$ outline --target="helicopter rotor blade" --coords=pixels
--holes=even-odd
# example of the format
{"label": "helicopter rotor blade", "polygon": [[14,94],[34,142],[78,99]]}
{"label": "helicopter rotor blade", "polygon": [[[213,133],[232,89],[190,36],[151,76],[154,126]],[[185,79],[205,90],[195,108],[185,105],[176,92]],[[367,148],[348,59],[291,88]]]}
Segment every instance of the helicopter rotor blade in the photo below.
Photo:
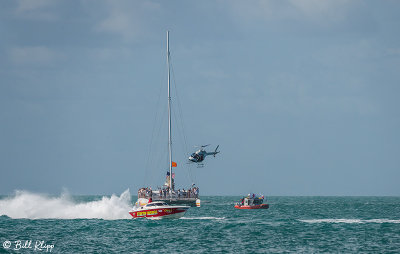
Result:
{"label": "helicopter rotor blade", "polygon": [[208,145],[197,145],[193,147],[203,148],[208,146],[211,144],[206,144]]}

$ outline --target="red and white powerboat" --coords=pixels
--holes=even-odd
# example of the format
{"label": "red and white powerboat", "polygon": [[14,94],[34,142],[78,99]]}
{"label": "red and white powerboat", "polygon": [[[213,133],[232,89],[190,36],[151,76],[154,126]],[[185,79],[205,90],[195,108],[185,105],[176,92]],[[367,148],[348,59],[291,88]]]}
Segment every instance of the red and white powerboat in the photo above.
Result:
{"label": "red and white powerboat", "polygon": [[190,207],[188,206],[175,206],[169,205],[166,203],[162,201],[156,201],[147,204],[143,206],[136,206],[129,212],[132,216],[134,218],[139,218],[162,219],[167,218],[170,219],[174,219],[182,217]]}

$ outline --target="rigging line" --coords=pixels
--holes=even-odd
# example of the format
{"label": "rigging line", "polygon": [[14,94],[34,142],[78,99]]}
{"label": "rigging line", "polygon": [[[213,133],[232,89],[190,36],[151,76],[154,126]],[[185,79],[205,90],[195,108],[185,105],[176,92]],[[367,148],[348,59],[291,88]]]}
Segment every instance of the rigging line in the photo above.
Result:
{"label": "rigging line", "polygon": [[[184,139],[183,134],[182,127],[177,124],[176,127],[178,131],[176,132],[178,132],[180,137],[180,141],[183,141]],[[172,111],[175,123],[176,122],[178,122],[177,119],[178,118],[174,107],[173,106],[174,104],[172,103]],[[185,153],[185,148],[181,148],[183,149],[181,151]],[[185,154],[184,155],[185,157]]]}
{"label": "rigging line", "polygon": [[[188,178],[187,181],[188,179],[190,183],[193,183],[193,178],[190,171],[188,170],[189,175],[189,179],[187,174],[186,177]],[[173,109],[172,111],[175,122],[177,122],[176,117],[177,119],[176,113],[174,107],[170,107]],[[181,133],[180,128],[177,124],[178,133],[179,132],[182,139],[182,131]],[[186,156],[184,151],[183,150],[184,156],[185,159],[185,155]]]}
{"label": "rigging line", "polygon": [[167,109],[165,107],[162,114],[162,116],[159,126],[158,124],[158,129],[156,133],[156,137],[155,140],[158,141],[157,146],[160,149],[157,149],[154,153],[153,159],[154,158],[158,158],[158,160],[153,160],[153,166],[151,170],[151,173],[156,170],[158,171],[160,167],[161,163],[160,165],[161,158],[163,157],[163,154],[167,154],[169,153],[165,151],[164,142],[166,140],[162,140],[162,142],[159,137],[160,137],[161,131],[163,128],[165,122],[166,116],[167,118],[166,113]]}
{"label": "rigging line", "polygon": [[[166,165],[168,165],[168,163],[163,159],[168,158],[168,141],[164,139],[160,140],[161,139],[158,139],[159,141],[157,145],[158,149],[159,148],[155,154],[154,153],[153,167],[154,171],[160,172],[162,169],[162,173],[164,170]],[[159,133],[157,134],[160,134],[160,130]],[[158,129],[161,130],[161,129],[162,128]],[[160,173],[156,174],[159,175],[159,174]]]}
{"label": "rigging line", "polygon": [[163,148],[158,150],[160,150],[160,154],[157,155],[153,161],[154,167],[158,169],[158,172],[162,171],[162,175],[158,173],[156,177],[154,177],[154,181],[156,181],[154,186],[158,186],[159,182],[160,184],[160,178],[162,183],[166,182],[165,181],[165,171],[167,167],[169,158],[168,153],[168,142],[164,142],[166,141],[164,140],[163,144],[158,147]]}
{"label": "rigging line", "polygon": [[[151,174],[152,173],[157,170],[158,173],[160,170],[160,168],[164,168],[161,170],[164,171],[164,169],[165,165],[169,165],[166,163],[164,163],[164,157],[168,158],[168,150],[166,145],[165,147],[165,140],[161,142],[156,143],[158,148],[153,155],[152,166]],[[157,177],[153,177],[152,179],[159,179],[159,175],[161,174],[157,174]],[[157,133],[157,137],[159,136],[161,128],[159,128],[159,130]],[[159,142],[159,139],[155,139],[158,140]]]}
{"label": "rigging line", "polygon": [[[163,146],[162,153],[158,158],[156,162],[157,167],[159,170],[161,169],[163,173],[161,174],[162,178],[161,176],[162,181],[161,182],[165,182],[165,170],[166,170],[165,166],[168,165],[169,156],[168,155],[168,144],[167,142],[165,146],[165,143]],[[156,179],[160,179],[160,175],[159,174],[156,178]],[[158,184],[160,181],[157,181]]]}
{"label": "rigging line", "polygon": [[[195,173],[193,176],[193,180],[192,183],[197,183],[195,184],[199,185],[199,181],[198,183]],[[195,164],[189,164],[188,167],[189,172],[191,173],[193,169],[194,165]]]}
{"label": "rigging line", "polygon": [[147,158],[145,166],[145,170],[144,183],[146,187],[148,174],[150,159],[151,152],[153,149],[153,144],[155,131],[157,124],[157,119],[160,106],[161,96],[163,85],[163,81],[161,81],[158,95],[156,110],[156,113],[153,121],[153,125],[151,138],[147,156]]}
{"label": "rigging line", "polygon": [[156,112],[153,123],[152,133],[149,147],[148,151],[147,158],[145,166],[145,176],[144,183],[146,186],[147,181],[149,164],[151,151],[152,151],[154,138],[154,133],[157,121],[157,119],[159,108],[161,95],[162,87],[162,83],[164,82],[160,82],[161,85],[160,85],[158,97],[157,102]]}
{"label": "rigging line", "polygon": [[185,152],[188,152],[187,143],[187,141],[184,128],[183,119],[182,109],[180,101],[180,99],[176,85],[177,83],[175,77],[174,70],[172,62],[171,63],[171,67],[174,86],[175,89],[174,89],[178,104],[179,115],[180,119],[180,123],[182,127],[184,140],[185,150]]}
{"label": "rigging line", "polygon": [[[173,65],[171,60],[170,64],[172,72],[173,81],[175,89],[175,94],[177,99],[178,105],[179,114],[180,118],[180,123],[182,127],[182,132],[184,144],[184,157],[185,157],[189,154],[188,151],[187,139],[186,137],[184,125],[183,120],[182,108],[181,106],[180,99],[176,85],[177,83],[175,77]],[[191,181],[193,182],[193,178],[191,170],[188,170],[190,169],[186,167]]]}
{"label": "rigging line", "polygon": [[183,119],[182,107],[180,102],[180,98],[178,92],[178,90],[176,86],[177,83],[175,78],[174,69],[172,64],[171,62],[171,67],[173,80],[174,82],[175,92],[178,104],[179,115],[180,119],[180,123],[182,127],[182,133],[184,141],[185,150],[184,152],[186,153],[185,156],[188,154],[188,148],[186,134],[184,126]]}

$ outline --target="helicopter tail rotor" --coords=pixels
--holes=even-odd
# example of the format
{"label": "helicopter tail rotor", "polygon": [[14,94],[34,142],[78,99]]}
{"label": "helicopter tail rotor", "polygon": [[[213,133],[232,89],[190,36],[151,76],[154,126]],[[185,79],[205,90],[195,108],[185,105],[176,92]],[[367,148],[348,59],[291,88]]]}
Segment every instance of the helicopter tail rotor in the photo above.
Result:
{"label": "helicopter tail rotor", "polygon": [[215,148],[214,155],[213,154],[214,158],[216,154],[220,152],[218,151],[217,151],[219,147],[219,145],[217,145],[216,150]]}

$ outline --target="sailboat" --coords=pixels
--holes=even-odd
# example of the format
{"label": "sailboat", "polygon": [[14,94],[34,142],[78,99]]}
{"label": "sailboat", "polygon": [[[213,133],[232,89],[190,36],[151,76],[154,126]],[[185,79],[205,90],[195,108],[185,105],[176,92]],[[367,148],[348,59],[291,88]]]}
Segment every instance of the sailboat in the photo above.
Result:
{"label": "sailboat", "polygon": [[181,190],[175,190],[175,174],[172,168],[177,167],[177,163],[173,161],[172,152],[172,146],[171,109],[171,85],[170,78],[171,80],[170,61],[169,38],[169,31],[167,31],[167,55],[168,77],[167,81],[168,89],[168,150],[169,170],[166,177],[166,182],[163,187],[156,190],[151,189],[151,187],[142,188],[138,190],[138,200],[136,203],[137,206],[143,206],[149,203],[150,199],[152,202],[159,201],[165,202],[170,205],[175,204],[179,204],[200,207],[199,188],[193,184],[189,188]]}

